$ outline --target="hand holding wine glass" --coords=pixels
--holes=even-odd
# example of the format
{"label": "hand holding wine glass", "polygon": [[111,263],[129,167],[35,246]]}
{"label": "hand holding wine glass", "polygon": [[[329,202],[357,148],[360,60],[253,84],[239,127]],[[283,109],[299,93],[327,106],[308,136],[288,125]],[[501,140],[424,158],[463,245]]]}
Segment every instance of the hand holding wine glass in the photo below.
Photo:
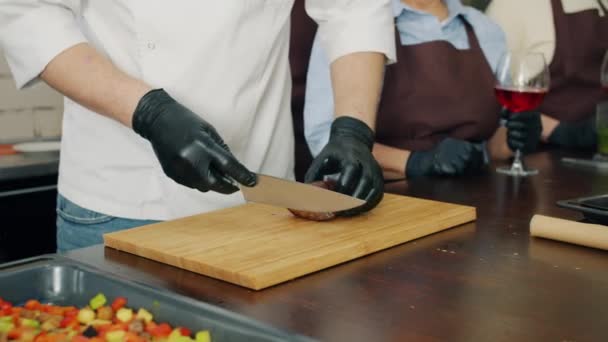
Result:
{"label": "hand holding wine glass", "polygon": [[[550,78],[548,68],[543,54],[539,53],[525,52],[508,52],[503,55],[500,60],[496,72],[496,95],[498,100],[509,112],[511,116],[516,116],[520,113],[530,111],[538,108],[549,89]],[[537,174],[539,170],[526,169],[523,163],[521,149],[516,149],[512,166],[498,168],[497,172],[512,176],[528,176]]]}

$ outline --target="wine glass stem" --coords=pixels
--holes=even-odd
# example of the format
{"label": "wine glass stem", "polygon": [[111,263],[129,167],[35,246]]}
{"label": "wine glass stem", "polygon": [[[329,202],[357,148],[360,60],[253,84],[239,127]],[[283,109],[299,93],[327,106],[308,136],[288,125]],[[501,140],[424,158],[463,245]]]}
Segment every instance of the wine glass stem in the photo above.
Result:
{"label": "wine glass stem", "polygon": [[524,170],[524,167],[522,161],[522,154],[520,150],[518,148],[515,152],[514,159],[512,165],[512,169]]}

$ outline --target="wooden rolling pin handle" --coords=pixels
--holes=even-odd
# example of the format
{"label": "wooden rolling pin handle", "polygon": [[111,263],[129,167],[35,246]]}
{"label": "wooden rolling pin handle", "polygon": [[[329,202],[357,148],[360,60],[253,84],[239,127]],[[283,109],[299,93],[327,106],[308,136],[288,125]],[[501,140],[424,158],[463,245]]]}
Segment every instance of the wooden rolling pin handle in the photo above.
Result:
{"label": "wooden rolling pin handle", "polygon": [[535,215],[531,220],[530,225],[530,232],[531,236],[540,237],[599,249],[608,250],[608,227],[595,224],[589,224],[572,221],[539,215]]}

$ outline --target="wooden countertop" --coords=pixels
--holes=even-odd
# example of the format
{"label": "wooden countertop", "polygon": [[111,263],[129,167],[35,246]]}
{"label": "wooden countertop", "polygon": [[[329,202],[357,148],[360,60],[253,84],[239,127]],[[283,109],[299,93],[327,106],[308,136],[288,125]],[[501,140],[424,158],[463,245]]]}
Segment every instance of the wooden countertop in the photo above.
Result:
{"label": "wooden countertop", "polygon": [[102,269],[220,306],[276,326],[326,341],[600,341],[608,340],[608,252],[528,237],[529,219],[536,213],[571,219],[582,219],[579,214],[555,207],[557,200],[608,192],[608,175],[562,165],[558,160],[567,153],[548,151],[525,157],[528,164],[541,170],[540,176],[520,180],[496,174],[493,169],[476,179],[429,179],[387,185],[388,192],[477,206],[479,218],[477,222],[434,235],[272,288],[257,292],[99,246],[72,252],[69,256]]}

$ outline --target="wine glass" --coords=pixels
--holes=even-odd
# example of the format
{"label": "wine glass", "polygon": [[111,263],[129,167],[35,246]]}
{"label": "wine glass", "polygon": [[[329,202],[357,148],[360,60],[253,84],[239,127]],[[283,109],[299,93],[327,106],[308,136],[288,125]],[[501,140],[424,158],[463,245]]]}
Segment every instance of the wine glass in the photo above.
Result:
{"label": "wine glass", "polygon": [[[512,115],[517,115],[517,113],[532,110],[539,106],[549,89],[550,80],[549,71],[543,53],[524,51],[511,51],[503,54],[500,59],[496,72],[496,82],[495,91],[498,101]],[[497,168],[497,172],[511,176],[524,177],[538,174],[538,170],[532,169],[528,169],[524,166],[522,158],[522,153],[519,149],[515,151],[513,162],[510,167],[501,167]]]}
{"label": "wine glass", "polygon": [[601,84],[604,90],[608,92],[608,51],[607,51],[604,56],[604,57],[601,69]]}

